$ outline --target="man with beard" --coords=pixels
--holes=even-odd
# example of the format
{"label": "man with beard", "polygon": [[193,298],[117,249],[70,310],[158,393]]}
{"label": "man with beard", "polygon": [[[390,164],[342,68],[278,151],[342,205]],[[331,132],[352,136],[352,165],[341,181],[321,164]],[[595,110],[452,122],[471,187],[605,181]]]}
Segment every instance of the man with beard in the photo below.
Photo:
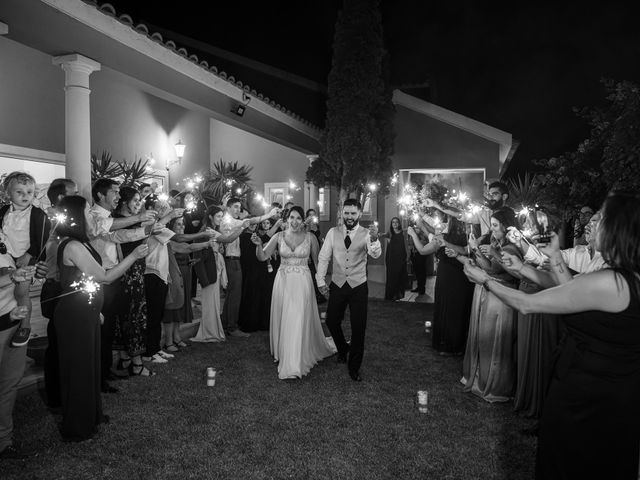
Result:
{"label": "man with beard", "polygon": [[469,217],[466,213],[443,206],[432,200],[427,199],[426,206],[435,208],[466,223],[479,224],[482,238],[490,235],[490,219],[493,212],[505,207],[509,194],[507,185],[499,181],[494,181],[489,184],[484,194],[486,207]]}
{"label": "man with beard", "polygon": [[[319,254],[316,278],[319,290],[325,297],[329,295],[326,323],[337,347],[337,363],[347,363],[349,376],[355,381],[361,381],[360,368],[363,358],[368,299],[367,270],[367,254],[376,259],[382,254],[377,227],[372,223],[367,229],[359,225],[362,208],[360,202],[354,199],[346,199],[343,205],[342,214],[343,225],[329,230]],[[349,346],[345,340],[341,325],[347,306],[349,307],[352,336]],[[325,278],[330,259],[333,267],[330,286],[326,285]]]}

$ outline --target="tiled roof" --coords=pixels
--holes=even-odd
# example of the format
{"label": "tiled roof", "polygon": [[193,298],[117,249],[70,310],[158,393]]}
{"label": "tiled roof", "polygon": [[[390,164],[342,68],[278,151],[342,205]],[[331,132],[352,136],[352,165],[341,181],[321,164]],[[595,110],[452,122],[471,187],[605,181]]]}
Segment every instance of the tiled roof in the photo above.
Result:
{"label": "tiled roof", "polygon": [[201,60],[194,54],[190,54],[185,48],[179,47],[171,40],[165,41],[160,33],[156,32],[150,32],[148,27],[142,23],[135,25],[131,15],[123,14],[118,15],[115,8],[110,3],[105,3],[99,4],[98,0],[81,0],[85,3],[93,6],[99,11],[104,14],[112,17],[126,25],[139,34],[143,35],[160,44],[177,54],[187,59],[212,74],[244,91],[248,95],[291,117],[295,120],[300,122],[318,131],[322,129],[315,125],[268,97],[231,75],[224,71],[219,71],[215,65],[209,65],[207,61]]}

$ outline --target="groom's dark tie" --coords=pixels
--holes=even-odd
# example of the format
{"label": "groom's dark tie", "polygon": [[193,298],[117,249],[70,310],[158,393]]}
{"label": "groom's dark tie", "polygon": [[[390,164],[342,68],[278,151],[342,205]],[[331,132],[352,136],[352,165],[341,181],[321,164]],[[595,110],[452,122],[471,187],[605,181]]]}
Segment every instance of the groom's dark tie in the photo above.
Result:
{"label": "groom's dark tie", "polygon": [[344,242],[346,249],[349,249],[350,245],[351,245],[352,241],[349,235],[349,230],[347,230],[347,234],[345,237]]}

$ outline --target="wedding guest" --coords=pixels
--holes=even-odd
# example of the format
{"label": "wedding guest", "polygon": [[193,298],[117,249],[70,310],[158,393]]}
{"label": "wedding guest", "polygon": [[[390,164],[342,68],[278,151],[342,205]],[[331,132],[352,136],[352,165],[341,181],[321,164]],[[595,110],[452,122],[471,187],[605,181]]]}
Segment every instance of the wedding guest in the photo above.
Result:
{"label": "wedding guest", "polygon": [[405,289],[407,282],[407,255],[406,240],[402,229],[401,220],[397,217],[393,217],[390,222],[389,230],[385,233],[380,234],[379,238],[386,238],[388,241],[385,254],[386,272],[385,299],[395,301],[402,299],[405,295]]}
{"label": "wedding guest", "polygon": [[[180,207],[186,209],[183,216],[184,220],[184,234],[194,234],[200,232],[205,221],[206,211],[206,206],[204,202],[196,199],[192,193],[188,192],[187,193],[180,195],[181,202]],[[201,302],[196,298],[197,292],[198,281],[194,270],[192,268],[191,277],[191,284],[190,297],[195,305]],[[173,198],[178,192],[171,195]]]}
{"label": "wedding guest", "polygon": [[172,219],[183,215],[183,209],[172,209],[168,204],[156,199],[151,206],[158,212],[159,219],[156,223],[163,228],[148,239],[149,252],[146,258],[144,274],[144,285],[147,307],[147,323],[145,345],[145,350],[142,359],[154,363],[165,363],[170,359],[174,358],[173,354],[161,349],[162,321],[168,289],[169,277],[169,258],[168,243],[176,234],[164,226]]}
{"label": "wedding guest", "polygon": [[[539,418],[543,410],[544,401],[552,373],[553,359],[561,334],[559,322],[555,315],[535,312],[526,314],[518,311],[517,332],[517,386],[514,399],[514,410],[534,418]],[[529,245],[520,234],[508,236],[510,240],[523,252],[527,263],[523,263],[518,257],[503,253],[503,266],[513,274],[521,277],[520,290],[526,293],[535,293],[545,288],[568,282],[574,276],[558,275],[536,268],[535,264],[541,264],[545,258],[561,256],[568,267],[579,273],[598,270],[605,267],[601,255],[595,249],[595,242],[600,215],[598,211],[586,226],[585,235],[589,245],[560,250],[557,235],[553,234],[551,241],[547,246],[538,249]]]}
{"label": "wedding guest", "polygon": [[474,287],[465,276],[462,269],[462,263],[456,259],[465,252],[467,244],[465,225],[454,217],[448,216],[448,233],[435,236],[429,243],[424,244],[413,228],[409,227],[408,232],[412,239],[416,249],[421,255],[436,255],[439,261],[436,275],[432,337],[432,346],[441,355],[463,355],[466,346]]}
{"label": "wedding guest", "polygon": [[[463,377],[461,381],[465,384],[465,391],[471,392],[490,402],[503,402],[512,399],[516,378],[516,372],[514,360],[515,316],[513,309],[504,303],[490,291],[479,285],[475,289],[472,303],[467,344],[463,364]],[[502,267],[500,252],[505,251],[519,256],[518,250],[506,239],[507,228],[516,225],[515,213],[510,208],[506,207],[493,212],[491,218],[491,244],[478,246],[476,241],[470,241],[470,246],[475,255],[475,259],[480,267],[499,282],[510,288],[516,288],[517,280]],[[456,257],[461,261],[467,263],[467,257]]]}
{"label": "wedding guest", "polygon": [[[267,274],[265,279],[264,288],[266,294],[263,298],[263,302],[262,311],[267,313],[263,318],[264,322],[260,325],[260,329],[268,331],[270,327],[270,312],[272,297],[273,286],[277,272],[280,266],[280,258],[278,252],[276,250],[267,261]],[[281,228],[282,222],[281,218],[274,220],[273,218],[262,222],[258,235],[265,246],[269,241]],[[322,299],[325,301],[327,300],[321,295]],[[315,277],[313,280],[315,286]],[[315,272],[315,264],[314,269]]]}
{"label": "wedding guest", "polygon": [[[53,317],[58,297],[61,293],[61,289],[57,264],[57,253],[59,237],[53,225],[46,243],[46,254],[45,258],[48,272],[41,290],[40,302],[42,316],[48,319],[47,326],[47,346],[44,357],[44,366],[43,370],[47,404],[48,408],[57,409],[61,407],[60,392],[59,365],[57,339]],[[49,217],[53,217],[57,213],[65,213],[57,210],[58,203],[66,196],[78,194],[77,186],[73,180],[64,178],[59,178],[52,181],[47,191],[47,196],[51,204]]]}
{"label": "wedding guest", "polygon": [[[240,249],[239,240],[237,239],[227,244],[225,250],[225,265],[228,278],[227,292],[222,313],[222,320],[224,328],[228,335],[240,337],[248,337],[249,334],[240,330],[238,324],[238,320],[242,288],[242,274],[240,262]],[[258,217],[246,218],[240,221],[241,199],[232,196],[226,203],[226,213],[223,217],[220,227],[220,233],[224,236],[229,236],[233,230],[242,225],[243,221],[248,220],[249,224],[259,223],[265,220],[276,216],[280,214],[279,210],[275,208],[263,216]]]}
{"label": "wedding guest", "polygon": [[[144,285],[144,273],[146,266],[145,258],[140,258],[126,271],[121,280],[122,291],[119,297],[124,304],[115,318],[113,349],[119,352],[120,356],[116,370],[126,375],[150,377],[156,374],[144,366],[142,360],[142,356],[146,349],[147,303]],[[142,206],[142,198],[138,190],[132,187],[123,186],[119,191],[120,196],[113,217],[114,219],[135,217],[140,213]],[[140,238],[134,241],[120,243],[117,247],[121,257],[129,255],[139,246],[145,242],[146,238]],[[134,230],[141,227],[140,222],[124,228]]]}
{"label": "wedding guest", "polygon": [[[120,196],[120,187],[117,181],[110,179],[102,178],[95,181],[92,187],[92,195],[94,203],[89,212],[90,216],[87,233],[92,246],[101,258],[103,268],[108,271],[119,264],[117,249],[118,244],[136,241],[147,237],[152,231],[153,225],[131,229],[125,228],[133,225],[154,220],[157,212],[151,211],[146,211],[127,217],[113,218],[112,211],[117,207]],[[116,318],[120,315],[126,315],[128,307],[123,296],[124,285],[120,274],[112,282],[101,287],[105,299],[102,313],[104,318],[100,328],[102,381],[102,388],[104,393],[117,393],[118,390],[107,382],[112,378],[111,370],[113,361],[112,350]]]}
{"label": "wedding guest", "polygon": [[498,181],[485,183],[485,205],[477,212],[468,217],[468,214],[442,205],[431,199],[427,198],[424,205],[429,208],[435,208],[450,216],[454,216],[459,220],[470,224],[479,225],[481,232],[480,240],[490,236],[491,232],[490,216],[493,212],[506,206],[509,196],[509,190],[505,183]]}
{"label": "wedding guest", "polygon": [[[180,347],[185,347],[189,345],[183,341],[180,335],[179,327],[181,323],[189,323],[193,321],[193,315],[190,298],[192,262],[189,254],[216,246],[212,240],[190,243],[176,242],[172,239],[169,243],[169,261],[170,281],[163,319],[163,326],[164,350],[172,353],[178,351]],[[177,236],[184,235],[184,217],[178,217],[169,222],[168,226]]]}
{"label": "wedding guest", "polygon": [[143,202],[151,195],[154,194],[154,191],[149,183],[141,183],[138,188],[141,197]]}
{"label": "wedding guest", "polygon": [[[425,255],[421,254],[411,236],[408,237],[409,249],[409,254],[413,270],[416,280],[416,288],[410,291],[419,295],[424,295],[426,291],[427,265],[427,261],[431,266],[433,263],[433,254]],[[429,243],[428,237],[425,236],[421,229],[414,230],[423,245]],[[433,268],[431,268],[431,275],[433,275]]]}
{"label": "wedding guest", "polygon": [[[33,271],[22,268],[16,270],[14,259],[5,251],[6,245],[0,251],[6,253],[0,253],[0,460],[23,459],[36,454],[34,450],[22,445],[13,444],[13,432],[14,428],[12,415],[19,383],[22,379],[25,368],[27,347],[11,347],[11,340],[20,322],[14,293],[16,282],[31,280],[34,275]],[[45,262],[37,262],[35,274],[38,278],[43,278],[47,272]]]}
{"label": "wedding guest", "polygon": [[101,284],[108,284],[120,277],[139,259],[148,254],[148,248],[145,244],[138,247],[120,263],[107,270],[101,265],[101,257],[90,243],[87,234],[87,223],[91,220],[87,202],[82,196],[68,196],[60,201],[59,207],[66,210],[70,221],[57,227],[61,240],[58,250],[58,265],[63,295],[59,300],[54,313],[54,320],[59,344],[62,411],[63,417],[60,429],[64,441],[80,441],[89,439],[94,435],[98,424],[108,422],[108,418],[102,413],[101,390],[101,369],[100,312],[103,301],[103,291],[101,287],[91,295],[74,287],[74,282],[82,282],[88,277]]}
{"label": "wedding guest", "polygon": [[579,245],[587,245],[588,242],[585,236],[585,228],[589,222],[590,218],[594,215],[594,210],[590,206],[586,205],[581,208],[577,217],[574,223],[573,238],[573,246],[575,247]]}
{"label": "wedding guest", "polygon": [[268,283],[268,264],[270,257],[262,262],[255,256],[255,245],[250,238],[258,231],[258,224],[248,225],[239,238],[240,242],[242,275],[243,282],[240,312],[240,327],[242,331],[251,332],[268,329],[270,313],[270,305],[266,304],[266,299],[272,297],[266,287]]}
{"label": "wedding guest", "polygon": [[220,207],[212,206],[207,209],[206,222],[203,228],[211,229],[214,235],[212,239],[216,242],[209,248],[197,252],[193,255],[198,261],[193,265],[202,288],[201,294],[202,304],[202,316],[197,335],[190,340],[196,342],[217,342],[227,340],[221,319],[220,288],[228,287],[228,279],[226,269],[226,263],[221,252],[221,243],[231,243],[237,239],[249,222],[246,220],[237,225],[224,236],[219,230],[225,213]]}
{"label": "wedding guest", "polygon": [[[506,288],[475,267],[467,266],[465,270],[471,280],[484,286],[509,305],[524,313],[538,312],[562,315],[567,334],[562,342],[540,422],[536,474],[539,479],[562,478],[636,478],[638,473],[640,418],[640,411],[637,406],[640,399],[640,300],[640,253],[637,247],[640,240],[640,195],[636,192],[613,191],[605,200],[595,246],[602,254],[609,268],[579,276],[564,284],[532,294]],[[559,271],[568,269],[561,256],[551,257],[551,268]]]}
{"label": "wedding guest", "polygon": [[[5,236],[5,242],[8,253],[13,257],[18,268],[33,265],[45,257],[42,255],[50,231],[51,225],[44,211],[33,205],[36,182],[32,176],[24,172],[16,171],[7,175],[3,182],[3,187],[10,201],[7,205],[0,207],[0,226]],[[20,347],[26,345],[29,340],[31,329],[30,321],[32,308],[29,291],[31,285],[30,281],[25,281],[16,286],[15,295],[19,306],[27,306],[27,313],[21,320],[19,328],[15,330],[12,342],[12,347]]]}

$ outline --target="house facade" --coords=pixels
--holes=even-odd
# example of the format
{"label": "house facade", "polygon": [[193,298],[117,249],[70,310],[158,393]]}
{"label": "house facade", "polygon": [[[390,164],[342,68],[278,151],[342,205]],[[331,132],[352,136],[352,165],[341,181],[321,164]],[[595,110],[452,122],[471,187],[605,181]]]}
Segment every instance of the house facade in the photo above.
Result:
{"label": "house facade", "polygon": [[[109,5],[80,0],[3,0],[0,4],[0,106],[0,173],[18,169],[30,171],[43,184],[62,175],[76,179],[83,194],[90,194],[90,155],[108,151],[114,160],[154,159],[154,169],[149,176],[167,191],[195,172],[205,172],[219,159],[252,166],[254,190],[263,194],[267,200],[291,200],[298,205],[319,210],[322,230],[326,231],[337,217],[336,192],[304,183],[306,169],[319,153],[321,129],[294,112],[296,105],[287,106],[261,92],[259,84],[251,85],[168,40]],[[515,151],[512,135],[396,90],[392,99],[396,108],[393,166],[400,173],[398,186],[387,197],[371,194],[362,223],[378,221],[381,229],[386,231],[391,218],[400,214],[398,199],[404,184],[421,176],[442,174],[466,179],[464,188],[478,196],[485,178],[497,177]],[[273,74],[269,68],[261,68],[260,76],[250,77],[251,64],[242,66],[250,80],[272,86],[287,79]],[[317,85],[297,79],[293,98],[305,99],[304,89],[321,96],[326,92]],[[384,258],[371,262],[370,277],[384,282]],[[174,146],[177,142],[186,145],[184,156],[178,160]],[[299,100],[300,110],[314,115]],[[205,45],[195,50],[202,55]]]}

